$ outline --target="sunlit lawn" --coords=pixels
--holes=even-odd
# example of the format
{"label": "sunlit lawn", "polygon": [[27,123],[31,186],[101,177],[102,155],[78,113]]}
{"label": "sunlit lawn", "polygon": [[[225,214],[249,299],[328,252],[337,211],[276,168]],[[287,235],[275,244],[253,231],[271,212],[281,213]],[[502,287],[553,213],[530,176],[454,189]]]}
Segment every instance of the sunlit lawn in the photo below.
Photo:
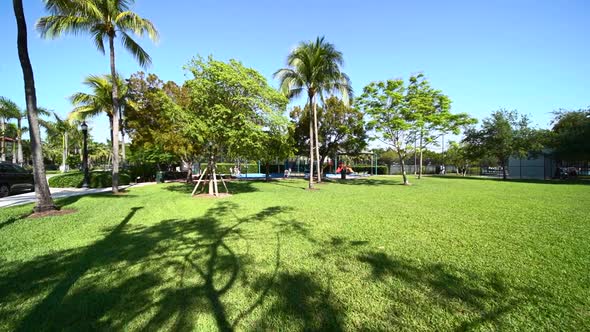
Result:
{"label": "sunlit lawn", "polygon": [[0,210],[0,330],[182,330],[255,330],[280,331],[323,330],[453,330],[472,329],[581,331],[590,329],[590,185],[578,184],[547,184],[450,178],[412,179],[413,187],[398,186],[398,177],[381,177],[368,180],[321,184],[318,191],[308,192],[304,180],[234,183],[231,188],[235,195],[222,199],[190,198],[190,189],[180,184],[155,185],[132,189],[123,196],[102,195],[73,198],[59,202],[64,208],[79,210],[73,215],[37,219],[20,219],[32,206]]}

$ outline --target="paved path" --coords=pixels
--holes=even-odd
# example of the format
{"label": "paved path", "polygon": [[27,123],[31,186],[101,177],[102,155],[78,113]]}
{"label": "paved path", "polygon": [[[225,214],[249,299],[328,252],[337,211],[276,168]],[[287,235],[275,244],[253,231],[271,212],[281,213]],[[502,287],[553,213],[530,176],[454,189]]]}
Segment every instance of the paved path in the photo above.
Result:
{"label": "paved path", "polygon": [[[76,188],[49,188],[53,199],[83,195],[94,194],[99,193],[110,192],[112,188],[94,188],[90,189]],[[4,207],[8,207],[21,205],[35,202],[35,192],[30,192],[28,193],[14,195],[2,198],[0,198],[0,208]],[[121,186],[118,188],[123,189],[131,187],[138,187],[153,184],[156,182],[146,182],[132,185]]]}

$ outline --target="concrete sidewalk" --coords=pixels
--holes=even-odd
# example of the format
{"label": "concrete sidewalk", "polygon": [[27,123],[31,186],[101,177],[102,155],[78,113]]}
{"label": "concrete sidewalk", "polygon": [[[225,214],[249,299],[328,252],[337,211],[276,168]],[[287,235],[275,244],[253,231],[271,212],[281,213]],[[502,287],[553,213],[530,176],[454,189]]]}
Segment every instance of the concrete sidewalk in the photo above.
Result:
{"label": "concrete sidewalk", "polygon": [[[112,188],[94,188],[90,189],[76,188],[49,188],[53,199],[76,196],[93,194],[110,192]],[[0,198],[0,208],[9,207],[27,204],[35,202],[35,192],[30,192],[28,193],[14,195],[2,198]],[[157,182],[147,182],[121,186],[118,188],[123,189],[133,187],[138,187],[153,184]]]}

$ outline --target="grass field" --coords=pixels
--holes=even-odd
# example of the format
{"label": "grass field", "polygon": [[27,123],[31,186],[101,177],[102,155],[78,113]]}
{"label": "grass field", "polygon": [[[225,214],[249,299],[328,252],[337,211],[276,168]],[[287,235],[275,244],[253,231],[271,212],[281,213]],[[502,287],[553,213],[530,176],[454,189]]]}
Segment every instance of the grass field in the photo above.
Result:
{"label": "grass field", "polygon": [[71,198],[58,202],[65,209],[77,209],[75,214],[37,219],[22,219],[32,206],[0,210],[0,330],[126,330],[269,331],[338,330],[519,330],[590,331],[590,186],[582,184],[534,183],[433,177],[413,181],[413,187],[398,186],[398,177],[377,177],[371,179],[319,185],[320,190],[309,193],[303,180],[232,183],[233,196],[221,199],[189,198],[190,188],[180,184],[155,185],[132,189],[124,196],[99,195]]}

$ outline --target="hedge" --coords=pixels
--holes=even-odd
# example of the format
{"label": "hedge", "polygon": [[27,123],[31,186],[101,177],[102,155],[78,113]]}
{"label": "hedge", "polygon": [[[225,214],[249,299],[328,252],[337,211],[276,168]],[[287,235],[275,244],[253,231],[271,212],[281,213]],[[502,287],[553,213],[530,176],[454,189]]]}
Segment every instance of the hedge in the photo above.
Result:
{"label": "hedge", "polygon": [[[375,170],[375,166],[365,165],[354,165],[350,167],[356,172],[359,173],[367,172],[366,173],[370,174],[374,174]],[[381,165],[377,166],[377,174],[388,174],[388,167],[384,165]]]}
{"label": "hedge", "polygon": [[[71,172],[62,174],[51,177],[48,181],[50,187],[59,188],[69,188],[73,187],[78,188],[82,187],[84,175],[82,172]],[[112,186],[112,178],[110,172],[102,171],[90,172],[90,179],[89,184],[90,188],[104,188]],[[121,172],[119,175],[119,185],[126,185],[130,183],[130,176]]]}
{"label": "hedge", "polygon": [[[242,174],[247,173],[258,173],[258,163],[248,163],[246,168],[246,163],[240,163],[240,170]],[[230,174],[229,167],[233,168],[237,165],[234,163],[216,163],[216,173],[226,174]],[[202,170],[206,169],[208,163],[201,163],[200,166]],[[264,174],[264,166],[265,165],[261,164],[260,171]]]}

